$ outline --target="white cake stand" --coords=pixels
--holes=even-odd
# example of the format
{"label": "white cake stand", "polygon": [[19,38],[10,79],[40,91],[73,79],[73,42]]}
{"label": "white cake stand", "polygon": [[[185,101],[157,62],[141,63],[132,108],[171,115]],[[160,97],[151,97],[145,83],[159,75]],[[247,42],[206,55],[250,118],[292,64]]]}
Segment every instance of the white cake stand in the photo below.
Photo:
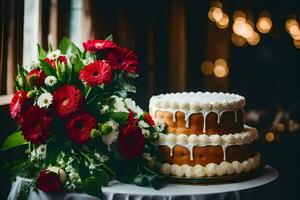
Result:
{"label": "white cake stand", "polygon": [[[279,174],[278,171],[270,166],[266,166],[260,175],[252,179],[240,182],[223,184],[205,185],[193,185],[173,184],[169,184],[159,190],[155,190],[151,188],[139,187],[134,185],[121,183],[116,181],[111,182],[109,187],[105,187],[102,189],[106,199],[111,200],[128,200],[161,199],[189,199],[194,200],[199,199],[225,199],[226,193],[233,193],[232,197],[228,199],[241,199],[237,191],[245,190],[262,186],[271,182],[278,178]],[[214,197],[212,198],[212,194]]]}

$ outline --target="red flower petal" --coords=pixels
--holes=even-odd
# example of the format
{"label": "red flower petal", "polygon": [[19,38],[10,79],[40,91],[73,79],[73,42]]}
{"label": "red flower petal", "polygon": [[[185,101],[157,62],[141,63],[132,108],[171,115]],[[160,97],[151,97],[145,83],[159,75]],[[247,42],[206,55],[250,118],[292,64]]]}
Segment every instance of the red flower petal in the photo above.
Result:
{"label": "red flower petal", "polygon": [[143,136],[142,131],[138,126],[132,125],[126,125],[122,130],[119,136],[118,145],[118,149],[121,155],[128,159],[132,159],[138,157],[142,153],[144,149],[145,143],[144,134]]}
{"label": "red flower petal", "polygon": [[56,68],[55,63],[55,61],[51,59],[47,58],[45,58],[44,61],[51,65],[53,68]]}
{"label": "red flower petal", "polygon": [[34,69],[30,71],[26,78],[26,81],[29,82],[29,79],[33,77],[34,75],[36,78],[34,82],[35,85],[39,87],[43,85],[44,83],[44,81],[46,77],[45,73],[40,69]]}
{"label": "red flower petal", "polygon": [[60,87],[60,88],[53,92],[53,103],[54,109],[60,117],[65,117],[69,116],[75,112],[79,110],[83,103],[83,97],[80,90],[75,87],[75,86],[68,85],[64,85]]}
{"label": "red flower petal", "polygon": [[10,114],[13,119],[15,119],[19,118],[22,113],[23,112],[27,102],[29,101],[29,97],[28,99],[27,94],[24,90],[19,90],[21,91],[16,92],[13,97],[9,106]]}
{"label": "red flower petal", "polygon": [[68,58],[66,56],[62,55],[58,57],[59,62],[63,62],[63,63],[67,64]]}
{"label": "red flower petal", "polygon": [[78,144],[82,144],[86,142],[91,138],[90,134],[91,130],[97,126],[97,122],[96,118],[92,115],[88,113],[84,112],[86,113],[81,113],[70,118],[67,123],[66,127],[68,135],[70,139]]}
{"label": "red flower petal", "polygon": [[39,176],[37,180],[37,187],[44,192],[48,193],[51,192],[58,192],[61,190],[61,186],[60,184],[58,175],[56,173],[46,170],[42,170],[39,174]]}
{"label": "red flower petal", "polygon": [[116,48],[117,46],[116,44],[109,40],[89,40],[83,43],[83,45],[84,49],[92,53],[96,53],[102,50],[110,49],[112,48]]}
{"label": "red flower petal", "polygon": [[80,79],[88,85],[91,86],[96,86],[102,84],[110,83],[112,81],[113,77],[112,69],[108,62],[101,61],[97,61],[95,62],[90,64],[84,67],[80,72]]}
{"label": "red flower petal", "polygon": [[154,126],[155,124],[150,114],[149,113],[145,113],[147,114],[144,114],[145,121],[151,126]]}
{"label": "red flower petal", "polygon": [[33,106],[24,112],[23,119],[21,123],[22,127],[21,129],[25,139],[35,144],[41,144],[45,142],[49,137],[49,131],[50,125],[52,120],[50,116],[47,114],[45,109],[42,109],[36,106]]}
{"label": "red flower petal", "polygon": [[113,65],[115,69],[123,70],[131,73],[134,74],[136,73],[139,66],[139,62],[138,58],[134,53],[134,52],[126,48],[118,47],[108,51],[108,52],[105,59],[111,62]]}

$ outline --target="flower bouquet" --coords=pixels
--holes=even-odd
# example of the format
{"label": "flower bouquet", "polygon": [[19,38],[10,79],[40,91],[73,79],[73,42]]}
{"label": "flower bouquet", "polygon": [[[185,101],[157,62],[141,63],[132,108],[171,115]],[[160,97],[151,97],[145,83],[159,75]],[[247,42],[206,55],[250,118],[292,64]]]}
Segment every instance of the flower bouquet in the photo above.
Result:
{"label": "flower bouquet", "polygon": [[65,192],[80,191],[101,198],[101,186],[107,186],[109,181],[115,179],[128,183],[134,183],[141,186],[151,186],[156,189],[161,187],[163,178],[157,170],[156,161],[159,157],[154,143],[165,128],[164,124],[158,122],[154,123],[150,115],[142,110],[133,100],[127,97],[127,93],[135,91],[135,87],[130,84],[130,80],[137,77],[139,62],[137,57],[131,50],[115,45],[111,36],[104,40],[90,40],[83,43],[84,51],[75,46],[69,39],[65,38],[61,41],[57,50],[53,50],[50,46],[47,52],[38,45],[38,59],[29,66],[18,66],[18,73],[16,79],[16,91],[9,106],[11,117],[19,123],[19,129],[5,140],[1,147],[0,152],[19,146],[26,146],[25,156],[17,161],[4,165],[13,176],[21,176],[30,178],[34,180],[26,185],[19,194],[20,199],[25,199],[31,189],[40,190],[46,192]]}

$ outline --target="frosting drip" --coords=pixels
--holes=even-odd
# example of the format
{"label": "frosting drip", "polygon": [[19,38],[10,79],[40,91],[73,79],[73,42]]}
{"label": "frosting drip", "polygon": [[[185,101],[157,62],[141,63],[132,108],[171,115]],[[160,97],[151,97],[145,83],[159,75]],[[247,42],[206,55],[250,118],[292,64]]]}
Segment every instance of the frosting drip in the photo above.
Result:
{"label": "frosting drip", "polygon": [[242,172],[247,172],[256,168],[259,167],[261,161],[261,156],[258,152],[254,157],[251,157],[241,162],[237,161],[230,162],[224,161],[219,164],[211,163],[210,163],[205,166],[198,165],[192,166],[190,166],[186,164],[180,166],[176,164],[171,165],[167,163],[165,163],[162,165],[160,170],[163,174],[168,175],[173,175],[179,177],[186,177],[191,178],[189,177],[198,178],[208,176],[222,176],[228,174],[228,175],[233,174],[238,174]]}
{"label": "frosting drip", "polygon": [[181,134],[177,135],[173,133],[164,134],[160,133],[157,145],[164,145],[170,148],[170,156],[173,157],[173,150],[176,145],[182,146],[188,149],[190,153],[190,160],[194,160],[193,153],[193,148],[197,146],[221,146],[223,151],[223,160],[226,161],[226,150],[228,146],[237,145],[241,145],[251,143],[258,138],[258,133],[256,129],[245,125],[243,132],[239,133],[223,135],[214,134],[212,135],[201,134],[199,135],[193,134],[189,135]]}

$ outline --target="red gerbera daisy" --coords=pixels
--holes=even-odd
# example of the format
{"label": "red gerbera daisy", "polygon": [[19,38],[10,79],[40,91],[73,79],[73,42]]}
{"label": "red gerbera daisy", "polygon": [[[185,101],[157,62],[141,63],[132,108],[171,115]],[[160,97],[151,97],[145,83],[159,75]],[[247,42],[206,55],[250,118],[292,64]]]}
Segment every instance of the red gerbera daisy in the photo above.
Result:
{"label": "red gerbera daisy", "polygon": [[45,109],[40,108],[36,106],[33,106],[24,112],[22,123],[21,122],[22,127],[21,129],[25,139],[35,144],[41,144],[45,142],[49,137],[49,131],[50,125],[52,120],[50,116],[47,114]]}
{"label": "red gerbera daisy", "polygon": [[97,121],[95,117],[89,113],[83,112],[85,113],[82,113],[75,115],[69,119],[66,125],[67,132],[70,139],[78,144],[82,144],[88,141],[91,137],[90,133],[92,129],[94,129],[97,125]]}
{"label": "red gerbera daisy", "polygon": [[137,126],[129,124],[123,128],[119,136],[118,145],[118,149],[121,155],[128,159],[132,159],[138,157],[142,153],[144,149],[145,143],[144,135],[142,134],[142,130]]}
{"label": "red gerbera daisy", "polygon": [[75,87],[75,86],[68,85],[64,85],[60,87],[60,88],[53,92],[53,105],[55,110],[60,117],[66,117],[75,112],[78,111],[83,103],[83,97],[80,90]]}
{"label": "red gerbera daisy", "polygon": [[112,48],[116,48],[117,46],[116,44],[109,40],[89,40],[85,42],[84,41],[83,46],[85,49],[86,50],[92,53],[96,53],[102,50],[110,49]]}
{"label": "red gerbera daisy", "polygon": [[150,126],[154,126],[155,123],[154,122],[150,114],[149,113],[145,113],[144,116],[145,120]]}
{"label": "red gerbera daisy", "polygon": [[51,65],[53,68],[56,68],[55,64],[55,60],[47,58],[45,58],[44,61]]}
{"label": "red gerbera daisy", "polygon": [[135,113],[134,112],[130,110],[129,113],[127,120],[127,124],[131,124],[132,125],[136,124],[139,120],[136,118],[135,117]]}
{"label": "red gerbera daisy", "polygon": [[30,85],[30,84],[34,84],[34,85],[39,87],[43,85],[44,83],[44,81],[46,77],[45,73],[40,69],[34,69],[30,71],[26,78],[27,83]]}
{"label": "red gerbera daisy", "polygon": [[95,62],[90,64],[84,67],[80,72],[80,79],[88,85],[90,86],[94,86],[102,84],[110,83],[112,81],[113,77],[112,69],[109,63],[108,63],[104,61],[97,61]]}
{"label": "red gerbera daisy", "polygon": [[110,61],[113,65],[115,69],[118,69],[126,71],[131,73],[134,74],[136,73],[139,66],[139,62],[138,58],[134,53],[134,52],[126,48],[118,47],[117,48],[111,49],[106,55],[106,60]]}
{"label": "red gerbera daisy", "polygon": [[42,170],[39,174],[39,176],[37,180],[37,187],[44,192],[48,193],[51,192],[59,192],[61,189],[61,187],[58,175],[55,173],[48,170]]}
{"label": "red gerbera daisy", "polygon": [[10,114],[13,119],[15,119],[19,118],[22,112],[23,112],[27,102],[29,101],[29,97],[28,99],[27,94],[24,90],[19,90],[21,91],[16,92],[13,97],[11,101],[9,106]]}

